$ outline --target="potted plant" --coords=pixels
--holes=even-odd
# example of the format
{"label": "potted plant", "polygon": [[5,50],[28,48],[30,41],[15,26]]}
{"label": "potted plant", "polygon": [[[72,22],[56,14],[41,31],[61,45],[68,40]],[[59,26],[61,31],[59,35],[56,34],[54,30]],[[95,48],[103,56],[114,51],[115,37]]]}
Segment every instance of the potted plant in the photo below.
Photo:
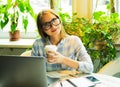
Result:
{"label": "potted plant", "polygon": [[[71,16],[67,14],[69,13],[64,13],[60,11],[59,14],[62,20],[65,30],[68,34],[73,34],[79,36],[83,42],[83,43],[87,49],[87,50],[91,57],[95,66],[94,65],[95,69],[94,72],[96,72],[103,66],[110,61],[116,58],[116,52],[114,39],[116,38],[113,36],[120,33],[120,27],[119,23],[120,20],[116,13],[109,15],[111,16],[106,16],[104,12],[95,12],[93,15],[93,20],[95,21],[91,22],[92,21],[85,19],[87,18],[80,18],[75,15],[78,13],[73,13],[72,17],[69,17]],[[99,45],[99,49],[98,46],[95,45]],[[116,25],[118,26],[115,26]],[[101,41],[103,42],[100,42]]]}
{"label": "potted plant", "polygon": [[19,31],[18,27],[19,19],[23,19],[21,20],[22,22],[23,28],[26,34],[27,30],[28,22],[28,17],[29,13],[34,19],[35,17],[35,15],[33,10],[30,4],[29,0],[13,0],[15,1],[11,0],[7,0],[7,3],[5,4],[1,4],[0,9],[1,9],[0,18],[1,16],[0,25],[1,29],[3,29],[8,23],[9,21],[10,23],[10,36],[13,35],[13,36],[9,39],[12,40],[19,40],[18,38],[12,37],[15,36],[20,37],[20,35],[16,34],[14,35],[15,31],[16,32],[18,33]]}

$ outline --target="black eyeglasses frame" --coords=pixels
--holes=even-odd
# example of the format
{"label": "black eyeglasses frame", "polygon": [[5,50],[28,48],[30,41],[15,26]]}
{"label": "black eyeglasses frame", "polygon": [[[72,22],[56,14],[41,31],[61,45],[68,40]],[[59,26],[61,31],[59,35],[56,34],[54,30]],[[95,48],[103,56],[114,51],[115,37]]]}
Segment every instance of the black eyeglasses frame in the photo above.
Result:
{"label": "black eyeglasses frame", "polygon": [[[54,26],[58,26],[61,22],[59,18],[57,16],[55,19],[54,17],[51,21],[43,23],[42,26],[42,27],[44,30],[48,30],[54,25]],[[54,24],[55,21],[57,22],[58,19],[58,24]]]}

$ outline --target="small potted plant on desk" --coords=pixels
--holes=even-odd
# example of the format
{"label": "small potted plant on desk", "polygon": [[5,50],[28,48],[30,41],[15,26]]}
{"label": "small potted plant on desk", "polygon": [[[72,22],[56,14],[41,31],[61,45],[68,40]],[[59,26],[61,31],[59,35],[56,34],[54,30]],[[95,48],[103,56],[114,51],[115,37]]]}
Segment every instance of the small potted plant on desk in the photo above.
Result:
{"label": "small potted plant on desk", "polygon": [[18,23],[21,22],[22,22],[23,30],[24,28],[25,33],[27,32],[28,20],[29,13],[33,19],[35,19],[35,15],[33,10],[30,4],[29,0],[17,0],[13,1],[11,0],[7,0],[7,4],[1,4],[0,8],[1,10],[0,17],[1,15],[0,26],[2,30],[10,21],[10,32],[9,30],[10,37],[10,41],[14,41],[19,40],[20,36],[20,31],[18,27]]}

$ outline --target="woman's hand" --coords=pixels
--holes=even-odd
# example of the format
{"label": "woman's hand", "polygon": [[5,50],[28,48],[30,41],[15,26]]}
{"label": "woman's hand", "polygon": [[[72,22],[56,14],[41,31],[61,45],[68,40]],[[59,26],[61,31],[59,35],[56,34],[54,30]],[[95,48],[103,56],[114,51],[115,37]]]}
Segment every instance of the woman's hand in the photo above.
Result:
{"label": "woman's hand", "polygon": [[62,63],[64,58],[65,57],[58,52],[54,51],[48,51],[47,54],[47,61],[52,64],[59,63],[63,64]]}
{"label": "woman's hand", "polygon": [[64,64],[68,66],[73,68],[78,69],[79,65],[78,61],[76,61],[67,57],[64,56],[58,52],[54,51],[50,51],[48,52],[47,53],[47,61],[51,64],[56,64],[57,63]]}

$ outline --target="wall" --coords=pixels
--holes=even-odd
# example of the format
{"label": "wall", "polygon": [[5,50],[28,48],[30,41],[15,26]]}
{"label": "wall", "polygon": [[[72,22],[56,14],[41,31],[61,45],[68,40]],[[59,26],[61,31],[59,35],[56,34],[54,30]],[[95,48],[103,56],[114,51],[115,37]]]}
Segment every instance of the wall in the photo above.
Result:
{"label": "wall", "polygon": [[94,0],[72,0],[72,9],[73,13],[76,12],[77,12],[77,16],[81,18],[82,17],[86,17],[84,18],[91,19],[92,17],[92,7],[93,9],[92,5],[92,1]]}

